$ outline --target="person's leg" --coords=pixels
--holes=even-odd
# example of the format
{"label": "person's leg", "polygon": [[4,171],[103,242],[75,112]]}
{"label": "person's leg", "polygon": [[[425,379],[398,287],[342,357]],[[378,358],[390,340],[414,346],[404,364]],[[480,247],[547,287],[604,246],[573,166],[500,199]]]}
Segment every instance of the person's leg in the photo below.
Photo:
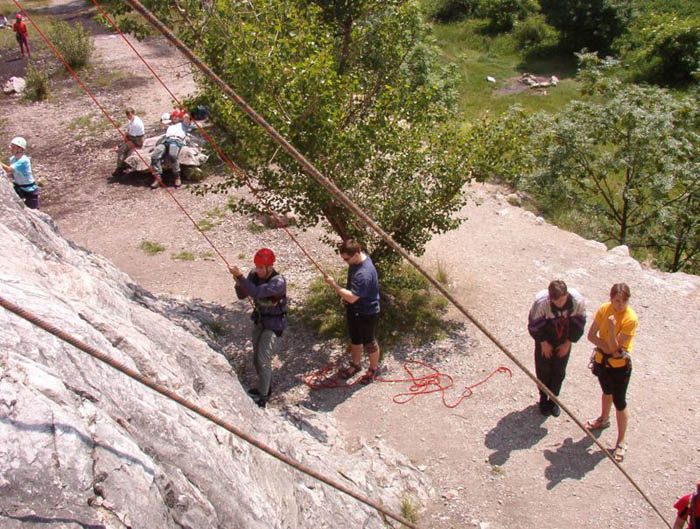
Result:
{"label": "person's leg", "polygon": [[[551,364],[551,359],[546,359],[542,354],[541,347],[541,343],[536,341],[535,344],[535,351],[534,355],[536,376],[549,389]],[[540,411],[544,414],[549,414],[549,399],[546,393],[544,392],[538,387],[539,395],[539,405]]]}
{"label": "person's leg", "polygon": [[629,417],[629,414],[626,399],[626,394],[630,379],[631,371],[623,368],[614,369],[613,377],[614,389],[612,399],[616,409],[616,419],[618,431],[616,446],[622,445],[625,446],[625,440]]}
{"label": "person's leg", "polygon": [[[151,159],[151,166],[155,172],[158,176],[162,176],[162,169],[161,160],[163,156],[166,151],[166,146],[162,143],[156,144],[156,146],[152,154]],[[160,185],[158,179],[154,177],[154,181],[151,185],[152,188],[156,188]]]}
{"label": "person's leg", "polygon": [[254,358],[256,370],[259,378],[258,385],[258,390],[262,399],[266,402],[270,392],[271,380],[271,362],[275,346],[277,339],[277,335],[272,331],[268,329],[263,329],[259,336],[257,351]]}
{"label": "person's leg", "polygon": [[178,188],[181,184],[180,170],[180,166],[178,158],[180,147],[173,143],[171,143],[168,148],[168,155],[170,162],[171,169],[174,175],[174,186]]}
{"label": "person's leg", "polygon": [[[566,373],[566,369],[570,356],[571,347],[570,346],[564,357],[560,357],[555,350],[552,354],[550,365],[550,378],[548,387],[557,398],[560,393]],[[558,417],[560,414],[560,408],[555,402],[550,399],[549,407],[553,416]]]}
{"label": "person's leg", "polygon": [[115,173],[120,174],[125,168],[124,160],[128,157],[131,151],[131,147],[124,141],[119,147],[117,153],[117,163]]}

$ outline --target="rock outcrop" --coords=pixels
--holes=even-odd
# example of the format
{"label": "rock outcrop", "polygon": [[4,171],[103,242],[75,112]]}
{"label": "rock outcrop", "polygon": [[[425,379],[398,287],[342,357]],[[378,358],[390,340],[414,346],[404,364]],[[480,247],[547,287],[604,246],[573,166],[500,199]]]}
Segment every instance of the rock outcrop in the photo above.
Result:
{"label": "rock outcrop", "polygon": [[[7,311],[0,308],[0,526],[6,528],[46,527],[163,528],[324,528],[347,527],[384,528],[384,524],[377,512],[271,458],[238,438]],[[302,408],[289,411],[259,410],[246,395],[227,360],[190,331],[201,326],[181,320],[189,313],[178,301],[156,297],[138,286],[106,260],[63,239],[48,215],[26,209],[5,181],[0,183],[0,295],[32,312],[254,436],[294,459],[399,512],[404,494],[424,502],[432,491],[423,474],[388,447],[363,447],[351,455],[347,454],[330,418]]]}

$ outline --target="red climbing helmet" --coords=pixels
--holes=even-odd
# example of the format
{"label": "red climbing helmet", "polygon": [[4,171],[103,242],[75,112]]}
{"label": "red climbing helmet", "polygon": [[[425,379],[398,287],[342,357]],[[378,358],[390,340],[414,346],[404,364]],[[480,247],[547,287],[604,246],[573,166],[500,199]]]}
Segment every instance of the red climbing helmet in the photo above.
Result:
{"label": "red climbing helmet", "polygon": [[170,113],[170,117],[171,121],[176,117],[182,118],[181,117],[183,116],[183,112],[181,110],[175,109]]}
{"label": "red climbing helmet", "polygon": [[22,20],[22,15],[18,13],[17,15],[16,13],[16,19],[18,20]]}
{"label": "red climbing helmet", "polygon": [[265,248],[260,248],[256,253],[254,257],[254,264],[257,266],[272,266],[275,261],[275,256],[272,250]]}

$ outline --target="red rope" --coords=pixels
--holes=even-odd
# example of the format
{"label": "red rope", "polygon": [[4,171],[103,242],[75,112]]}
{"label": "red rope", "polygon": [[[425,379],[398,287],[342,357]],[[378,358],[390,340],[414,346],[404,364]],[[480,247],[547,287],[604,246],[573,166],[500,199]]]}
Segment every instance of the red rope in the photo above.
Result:
{"label": "red rope", "polygon": [[[408,391],[394,395],[393,402],[397,404],[405,404],[419,396],[437,392],[441,393],[442,402],[445,407],[452,409],[457,407],[467,398],[473,394],[473,389],[486,382],[497,373],[505,373],[512,377],[512,371],[504,366],[500,366],[483,379],[465,388],[454,403],[448,404],[445,393],[455,385],[453,377],[447,373],[443,373],[428,364],[418,360],[410,360],[403,363],[403,367],[409,378],[394,379],[374,377],[373,382],[390,383],[410,383]],[[303,377],[303,382],[312,390],[320,390],[352,387],[358,383],[361,377],[350,383],[340,380],[336,371],[337,363],[327,365],[323,368]],[[429,372],[420,376],[415,374],[414,365]]]}

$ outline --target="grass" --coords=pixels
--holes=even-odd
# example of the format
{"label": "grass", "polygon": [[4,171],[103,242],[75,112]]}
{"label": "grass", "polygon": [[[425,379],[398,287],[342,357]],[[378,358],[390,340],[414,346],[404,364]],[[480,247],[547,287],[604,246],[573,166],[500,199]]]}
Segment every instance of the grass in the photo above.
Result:
{"label": "grass", "polygon": [[77,139],[92,138],[102,135],[105,131],[110,130],[113,126],[100,114],[92,113],[74,118],[67,126],[68,130],[77,132],[72,136]]}
{"label": "grass", "polygon": [[412,523],[416,523],[419,518],[418,513],[419,507],[408,496],[404,496],[401,501],[400,512],[401,516],[406,520]]}
{"label": "grass", "polygon": [[180,251],[180,252],[171,256],[172,260],[190,261],[194,261],[196,257],[194,253],[187,251]]}
{"label": "grass", "polygon": [[267,230],[267,228],[263,225],[253,220],[252,220],[247,223],[247,228],[251,233],[256,234],[261,233]]}
{"label": "grass", "polygon": [[139,248],[149,255],[154,255],[161,252],[165,251],[165,246],[161,245],[160,243],[146,240],[145,240],[140,243]]}
{"label": "grass", "polygon": [[[386,349],[401,342],[425,343],[445,338],[451,325],[443,317],[447,310],[448,302],[440,295],[435,293],[426,280],[416,271],[405,265],[399,265],[389,273],[380,275],[382,312],[377,331],[377,338],[384,354]],[[324,336],[340,339],[344,338],[346,332],[344,307],[339,298],[328,286],[323,278],[318,277],[309,286],[309,293],[298,312],[301,319],[309,326]],[[344,285],[347,269],[339,269],[333,275],[338,283]]]}
{"label": "grass", "polygon": [[449,283],[449,275],[445,263],[438,259],[436,265],[437,270],[436,271],[436,278],[439,283],[446,285]]}
{"label": "grass", "polygon": [[210,230],[214,228],[215,224],[208,219],[201,219],[197,224],[197,225],[201,231],[205,232]]}
{"label": "grass", "polygon": [[[475,19],[468,19],[457,23],[445,24],[433,24],[433,35],[441,52],[442,60],[456,66],[459,75],[458,92],[458,109],[464,119],[471,122],[486,114],[498,115],[516,103],[526,110],[560,110],[578,93],[578,83],[571,78],[575,72],[575,59],[553,55],[545,57],[525,58],[516,48],[514,40],[510,34],[491,36],[484,32],[486,21]],[[561,81],[558,86],[548,89],[547,96],[535,96],[528,90],[512,94],[501,94],[497,91],[507,79],[519,76],[525,72],[542,75],[557,75]],[[497,82],[492,84],[486,81],[487,76],[493,76]]]}
{"label": "grass", "polygon": [[204,252],[200,253],[200,257],[205,260],[211,261],[215,260],[215,256],[213,252],[207,251],[208,252]]}

